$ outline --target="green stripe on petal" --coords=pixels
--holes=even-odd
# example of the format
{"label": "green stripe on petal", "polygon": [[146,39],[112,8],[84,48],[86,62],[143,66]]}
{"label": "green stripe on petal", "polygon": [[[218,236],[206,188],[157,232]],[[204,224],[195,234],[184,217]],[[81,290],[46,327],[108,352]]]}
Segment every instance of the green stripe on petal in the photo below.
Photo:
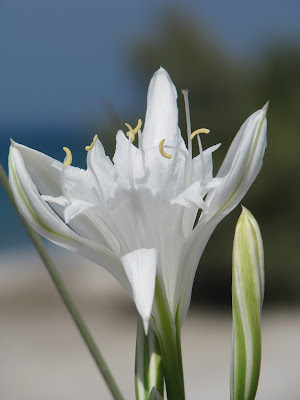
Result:
{"label": "green stripe on petal", "polygon": [[254,217],[247,209],[243,208],[242,212],[237,224],[235,234],[233,246],[233,271],[232,294],[233,324],[232,352],[231,365],[231,400],[253,400],[255,397],[259,378],[261,355],[261,338],[260,321],[264,292],[264,272],[263,245],[259,227]]}

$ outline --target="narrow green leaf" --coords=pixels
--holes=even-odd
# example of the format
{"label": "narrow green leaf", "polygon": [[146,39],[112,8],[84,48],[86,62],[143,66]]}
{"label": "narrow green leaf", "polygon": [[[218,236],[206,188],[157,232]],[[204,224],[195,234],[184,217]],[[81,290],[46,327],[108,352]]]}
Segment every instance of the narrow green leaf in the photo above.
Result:
{"label": "narrow green leaf", "polygon": [[260,321],[264,292],[264,270],[263,245],[259,227],[254,216],[244,207],[236,226],[233,248],[232,297],[233,321],[232,353],[231,362],[231,400],[253,400],[256,394],[260,371],[261,353],[261,336]]}

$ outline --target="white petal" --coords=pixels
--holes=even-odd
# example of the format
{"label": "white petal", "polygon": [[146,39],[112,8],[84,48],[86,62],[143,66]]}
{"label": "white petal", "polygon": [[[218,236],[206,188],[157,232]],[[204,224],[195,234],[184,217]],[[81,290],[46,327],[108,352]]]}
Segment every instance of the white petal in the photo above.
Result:
{"label": "white petal", "polygon": [[107,200],[111,196],[112,196],[116,187],[115,177],[116,173],[115,168],[112,162],[109,157],[105,155],[104,149],[100,141],[97,139],[94,146],[93,146],[92,150],[88,151],[87,156],[87,161],[88,169],[90,169],[98,186],[99,191],[103,200]]}
{"label": "white petal", "polygon": [[[162,156],[159,150],[159,146],[156,146],[145,151],[145,161],[146,169],[149,173],[147,182],[147,186],[152,193],[154,194],[163,188],[163,189],[167,194],[170,200],[175,197],[184,190],[184,177],[185,163],[186,159],[182,153],[171,149],[165,149],[167,153],[171,154],[172,158],[168,159]],[[180,141],[174,147],[180,147]]]}
{"label": "white petal", "polygon": [[265,110],[263,109],[251,115],[243,125],[233,141],[228,151],[224,161],[217,175],[217,178],[222,178],[221,184],[216,188],[209,191],[206,199],[206,203],[209,209],[208,214],[204,217],[211,218],[218,213],[218,218],[221,219],[226,215],[239,203],[250,187],[260,170],[266,145],[267,122],[266,121]]}
{"label": "white petal", "polygon": [[184,275],[179,283],[182,287],[177,289],[180,294],[180,306],[179,317],[182,324],[190,302],[192,287],[199,260],[206,244],[210,236],[219,222],[239,203],[256,177],[261,167],[266,144],[266,127],[265,108],[251,115],[241,128],[234,140],[221,167],[216,179],[222,179],[219,185],[209,191],[206,200],[208,210],[202,212],[198,224],[191,235],[186,242],[181,262],[186,266]]}
{"label": "white petal", "polygon": [[214,178],[204,187],[208,190],[218,187],[222,182],[223,180],[223,178]]}
{"label": "white petal", "polygon": [[178,286],[175,292],[179,293],[180,305],[179,303],[178,315],[181,326],[186,316],[190,303],[192,291],[192,288],[196,272],[199,262],[201,256],[209,238],[217,225],[217,221],[209,221],[207,224],[203,223],[197,227],[199,229],[193,231],[187,240],[181,253],[181,258],[179,261],[182,267],[183,264],[185,269],[181,268],[178,280]]}
{"label": "white petal", "polygon": [[50,203],[54,203],[62,206],[66,206],[70,204],[69,200],[63,196],[56,197],[45,195],[41,195],[41,198],[47,202]]}
{"label": "white petal", "polygon": [[[198,181],[200,180],[204,186],[205,185],[212,179],[213,175],[213,170],[212,153],[217,150],[220,146],[221,145],[220,143],[210,147],[204,151],[202,155],[200,153],[198,156],[194,157],[192,161],[193,165],[193,169],[192,182]],[[204,159],[204,169],[202,163],[202,159]]]}
{"label": "white petal", "polygon": [[143,174],[141,162],[141,151],[134,146],[126,137],[124,133],[120,130],[117,134],[116,139],[116,150],[114,155],[113,160],[115,166],[117,177],[116,177],[118,184],[123,186],[128,187],[130,183],[130,174],[132,175],[132,179],[137,176],[139,179]]}
{"label": "white petal", "polygon": [[133,297],[137,309],[143,320],[145,332],[147,335],[149,322],[151,314],[154,296],[157,261],[157,253],[156,249],[149,249],[141,248],[126,255],[121,258],[126,274],[131,285]]}
{"label": "white petal", "polygon": [[71,251],[75,252],[107,269],[127,290],[129,284],[121,263],[120,258],[111,251],[99,244],[78,236],[73,230],[69,228],[53,210],[41,197],[28,172],[21,154],[19,150],[12,145],[10,149],[9,162],[9,178],[12,191],[19,210],[26,219],[29,224],[40,234],[49,240]]}
{"label": "white petal", "polygon": [[92,207],[93,206],[89,203],[84,201],[78,200],[73,200],[71,204],[65,208],[64,213],[64,217],[66,225],[67,224],[82,212],[87,209]]}
{"label": "white petal", "polygon": [[[105,246],[108,244],[102,229],[86,216],[80,213],[75,215],[71,213],[73,206],[65,214],[64,209],[71,202],[62,195],[61,170],[64,168],[62,163],[42,153],[12,141],[12,149],[18,150],[19,156],[23,159],[24,167],[28,172],[33,184],[41,195],[42,194],[41,198],[51,204],[51,208],[62,218],[66,217],[72,230],[85,238]],[[94,204],[101,204],[102,199],[99,195],[96,182],[91,172],[70,166],[65,169],[65,178],[63,185],[67,192],[68,198],[72,201],[75,197],[75,203],[81,201],[87,204],[88,202],[81,199],[87,199]],[[117,249],[116,241],[114,241],[114,249]],[[112,243],[111,239],[108,243]]]}
{"label": "white petal", "polygon": [[[25,164],[27,170],[30,177],[36,186],[39,192],[43,195],[47,195],[55,198],[63,195],[61,185],[61,172],[64,164],[42,153],[12,141],[12,147],[19,151]],[[97,186],[94,178],[90,171],[86,171],[76,167],[68,166],[70,167],[65,168],[65,179],[64,184],[69,197],[71,198],[90,202],[92,204],[97,204],[99,199]]]}
{"label": "white petal", "polygon": [[177,94],[176,89],[171,80],[167,72],[161,67],[154,75],[149,86],[147,100],[147,109],[143,133],[143,147],[145,150],[153,146],[157,146],[162,139],[165,139],[165,145],[176,145],[178,141],[178,123]]}
{"label": "white petal", "polygon": [[60,182],[60,171],[62,167],[62,163],[42,153],[25,146],[12,141],[12,147],[18,150],[21,154],[26,166],[26,168],[31,178],[34,182],[41,194],[57,197],[62,195],[62,192]]}
{"label": "white petal", "polygon": [[85,170],[77,167],[70,166],[65,168],[64,176],[64,180],[63,184],[68,195],[72,200],[81,200],[89,203],[95,205],[103,203],[103,197],[100,191],[99,191],[97,182],[96,182],[94,174],[89,169]]}
{"label": "white petal", "polygon": [[[114,198],[110,200],[105,208],[99,207],[97,213],[105,224],[110,228],[112,233],[118,238],[120,245],[120,253],[122,256],[139,248],[154,248],[158,250],[160,262],[158,266],[159,272],[163,280],[170,307],[170,308],[175,315],[177,306],[174,301],[177,276],[177,271],[180,267],[178,261],[184,239],[182,228],[182,206],[176,204],[171,205],[167,196],[160,192],[153,196],[151,192],[145,187],[134,189],[119,188],[116,192]],[[91,208],[88,212],[92,212]]]}
{"label": "white petal", "polygon": [[175,199],[171,200],[171,204],[179,204],[186,207],[192,207],[206,209],[206,206],[204,200],[203,202],[203,198],[207,192],[207,190],[201,185],[200,181],[197,181],[190,186],[183,192],[177,197]]}

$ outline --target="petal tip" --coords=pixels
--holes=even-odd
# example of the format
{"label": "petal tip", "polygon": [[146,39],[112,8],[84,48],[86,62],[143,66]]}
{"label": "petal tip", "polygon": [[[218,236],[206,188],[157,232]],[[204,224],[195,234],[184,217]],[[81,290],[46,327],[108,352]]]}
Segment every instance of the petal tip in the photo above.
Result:
{"label": "petal tip", "polygon": [[159,80],[159,82],[163,82],[165,79],[169,85],[173,88],[173,83],[166,69],[161,66],[160,67],[154,74],[152,79],[157,80]]}
{"label": "petal tip", "polygon": [[149,318],[143,318],[143,325],[146,337],[148,335],[149,323]]}
{"label": "petal tip", "polygon": [[269,106],[270,101],[268,100],[264,106],[263,105],[262,111],[266,112],[264,113],[267,114]]}

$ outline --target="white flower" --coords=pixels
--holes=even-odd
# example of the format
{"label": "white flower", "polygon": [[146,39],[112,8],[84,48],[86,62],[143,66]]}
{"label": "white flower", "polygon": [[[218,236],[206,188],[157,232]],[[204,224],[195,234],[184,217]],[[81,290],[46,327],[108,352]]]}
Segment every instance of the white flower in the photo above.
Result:
{"label": "white flower", "polygon": [[[87,146],[87,170],[70,166],[71,152],[65,148],[67,155],[64,164],[41,153],[12,141],[9,159],[9,174],[11,187],[20,211],[36,231],[53,242],[85,257],[104,267],[116,278],[132,297],[147,329],[152,309],[156,278],[160,282],[172,316],[178,315],[181,324],[188,309],[195,272],[202,252],[215,227],[242,199],[260,170],[266,143],[266,107],[250,116],[236,136],[217,175],[213,178],[212,154],[220,145],[212,146],[203,152],[199,135],[196,131],[199,144],[200,154],[192,160],[191,137],[187,92],[184,92],[188,124],[188,150],[178,127],[177,92],[166,71],[161,67],[154,75],[149,85],[147,111],[143,133],[140,129],[140,122],[134,130],[129,125],[128,139],[122,131],[118,131],[116,138],[116,150],[112,161],[106,156],[101,142],[95,137],[91,146]],[[194,228],[196,218],[199,207],[203,210],[198,222]],[[137,135],[138,148],[132,143]],[[198,132],[208,133],[205,129]]]}

